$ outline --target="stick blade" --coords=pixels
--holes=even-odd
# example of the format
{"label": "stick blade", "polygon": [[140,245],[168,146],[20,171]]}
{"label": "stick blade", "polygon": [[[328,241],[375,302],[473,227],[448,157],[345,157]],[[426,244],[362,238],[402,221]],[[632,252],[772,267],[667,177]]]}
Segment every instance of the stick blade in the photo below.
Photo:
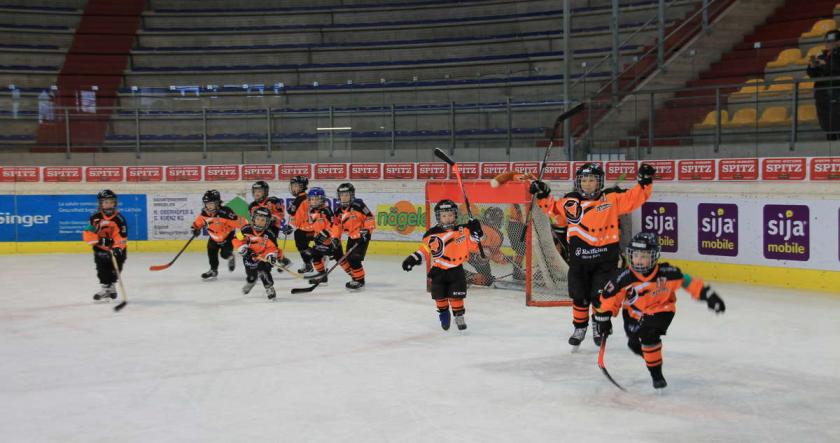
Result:
{"label": "stick blade", "polygon": [[293,288],[290,290],[291,294],[295,294],[306,293],[312,292],[318,285],[317,284],[306,288]]}
{"label": "stick blade", "polygon": [[167,265],[154,265],[149,267],[149,271],[159,271],[167,269],[172,265],[169,264],[165,264]]}
{"label": "stick blade", "polygon": [[119,312],[127,305],[127,301],[123,301],[117,305],[113,308],[115,312]]}
{"label": "stick blade", "polygon": [[434,151],[434,155],[437,157],[450,165],[454,165],[455,164],[454,160],[441,149],[439,148],[435,148]]}

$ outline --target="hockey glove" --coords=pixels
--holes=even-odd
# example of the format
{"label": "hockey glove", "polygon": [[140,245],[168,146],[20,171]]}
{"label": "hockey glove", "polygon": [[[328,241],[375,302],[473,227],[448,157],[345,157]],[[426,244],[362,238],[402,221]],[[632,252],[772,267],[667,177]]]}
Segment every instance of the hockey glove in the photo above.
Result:
{"label": "hockey glove", "polygon": [[714,290],[707,285],[702,288],[700,295],[700,300],[706,301],[708,308],[718,314],[725,312],[725,305],[723,301]]}
{"label": "hockey glove", "polygon": [[407,272],[411,271],[413,267],[421,263],[421,257],[422,257],[419,253],[415,252],[407,257],[402,263],[403,270]]}
{"label": "hockey glove", "polygon": [[326,242],[329,238],[329,234],[327,231],[323,231],[321,232],[315,236],[314,241],[317,244],[322,244]]}
{"label": "hockey glove", "polygon": [[114,255],[117,260],[117,261],[121,261],[125,260],[125,249],[121,248],[115,248],[111,249],[111,251]]}
{"label": "hockey glove", "polygon": [[537,199],[542,199],[548,197],[551,191],[549,187],[545,182],[538,180],[532,182],[529,188],[529,192],[536,195]]}
{"label": "hockey glove", "polygon": [[334,254],[338,254],[341,250],[341,243],[339,239],[337,238],[333,238],[330,243],[331,248],[331,252]]}
{"label": "hockey glove", "polygon": [[638,183],[643,186],[651,184],[653,180],[656,170],[654,167],[646,163],[642,163],[639,168],[637,179]]}
{"label": "hockey glove", "polygon": [[292,234],[294,230],[294,229],[291,225],[287,224],[286,224],[281,227],[281,232],[285,235],[287,236]]}
{"label": "hockey glove", "polygon": [[371,233],[369,229],[361,228],[359,232],[360,237],[359,238],[360,240],[365,242],[369,241],[371,237]]}
{"label": "hockey glove", "polygon": [[271,253],[265,256],[266,261],[273,266],[277,263],[277,258],[276,254],[272,253]]}
{"label": "hockey glove", "polygon": [[108,248],[112,247],[114,243],[112,238],[106,237],[101,237],[99,240],[99,245],[104,246],[102,247]]}
{"label": "hockey glove", "polygon": [[466,225],[470,231],[473,238],[478,238],[478,239],[482,238],[484,234],[482,229],[481,224],[477,219],[470,219]]}
{"label": "hockey glove", "polygon": [[237,253],[242,256],[246,256],[249,252],[249,247],[247,244],[243,244],[238,248]]}
{"label": "hockey glove", "polygon": [[193,225],[192,227],[191,225],[191,230],[192,234],[194,237],[198,237],[201,233],[201,229],[200,228]]}
{"label": "hockey glove", "polygon": [[611,334],[612,332],[611,316],[609,312],[605,312],[603,313],[597,313],[593,314],[593,319],[596,327],[601,336],[605,337]]}

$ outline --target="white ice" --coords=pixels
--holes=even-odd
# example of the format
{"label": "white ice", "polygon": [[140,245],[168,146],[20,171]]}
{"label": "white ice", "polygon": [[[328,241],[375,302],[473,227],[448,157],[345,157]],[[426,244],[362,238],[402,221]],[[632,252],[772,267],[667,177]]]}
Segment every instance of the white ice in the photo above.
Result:
{"label": "white ice", "polygon": [[171,254],[130,254],[124,276],[130,304],[120,313],[112,312],[113,303],[97,304],[90,299],[97,286],[91,255],[0,256],[0,440],[7,442],[261,442],[265,441],[326,442],[579,442],[840,441],[840,296],[716,283],[729,311],[718,317],[682,293],[676,317],[664,341],[664,373],[670,385],[665,395],[655,395],[642,360],[626,349],[620,318],[607,348],[607,368],[630,392],[617,391],[600,372],[590,337],[575,355],[566,343],[571,328],[569,308],[528,308],[520,295],[502,291],[472,291],[467,298],[467,331],[441,331],[432,299],[424,291],[422,270],[402,272],[399,257],[370,257],[366,264],[369,286],[359,294],[346,292],[344,272],[335,272],[328,285],[310,294],[292,295],[287,291],[303,282],[277,277],[278,301],[268,303],[259,284],[249,296],[242,296],[243,271],[222,272],[217,282],[200,282],[199,274],[208,268],[205,254],[186,254],[169,271],[149,272],[148,266],[167,262]]}

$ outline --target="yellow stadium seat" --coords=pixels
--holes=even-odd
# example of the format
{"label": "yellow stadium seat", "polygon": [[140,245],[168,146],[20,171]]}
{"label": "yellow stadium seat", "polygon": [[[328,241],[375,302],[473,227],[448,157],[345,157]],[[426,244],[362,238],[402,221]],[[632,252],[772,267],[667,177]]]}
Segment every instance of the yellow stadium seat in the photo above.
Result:
{"label": "yellow stadium seat", "polygon": [[799,37],[804,38],[811,38],[822,37],[828,32],[832,30],[837,29],[837,22],[833,19],[824,19],[816,22],[810,31],[804,33]]}
{"label": "yellow stadium seat", "polygon": [[722,124],[725,127],[738,127],[751,126],[756,123],[757,116],[756,109],[751,107],[740,109],[733,114],[731,121]]}
{"label": "yellow stadium seat", "polygon": [[801,52],[799,48],[792,48],[781,51],[775,60],[767,63],[767,68],[780,68],[791,65],[796,64],[801,64]]}
{"label": "yellow stadium seat", "polygon": [[817,118],[816,107],[812,104],[805,105],[800,105],[798,108],[798,123],[802,124],[809,123],[817,123]]}
{"label": "yellow stadium seat", "polygon": [[820,44],[809,49],[802,60],[804,62],[801,64],[806,64],[810,62],[810,58],[820,56],[826,45]]}
{"label": "yellow stadium seat", "polygon": [[814,87],[814,81],[804,81],[799,83],[799,89],[801,93],[801,91],[812,90]]}
{"label": "yellow stadium seat", "polygon": [[[717,124],[716,120],[717,116],[716,111],[710,111],[706,116],[704,120],[700,123],[695,125],[695,128],[700,129],[707,129],[714,128]],[[721,110],[721,123],[722,125],[728,121],[729,116],[727,110]]]}
{"label": "yellow stadium seat", "polygon": [[762,92],[765,88],[763,79],[750,79],[738,90],[732,94],[754,94]]}
{"label": "yellow stadium seat", "polygon": [[758,122],[759,126],[776,126],[790,123],[787,113],[787,107],[776,106],[774,107],[769,107],[763,111]]}
{"label": "yellow stadium seat", "polygon": [[789,82],[787,83],[778,83],[772,84],[767,88],[766,92],[785,92],[792,91],[793,87],[793,77],[786,76],[775,77],[774,82]]}

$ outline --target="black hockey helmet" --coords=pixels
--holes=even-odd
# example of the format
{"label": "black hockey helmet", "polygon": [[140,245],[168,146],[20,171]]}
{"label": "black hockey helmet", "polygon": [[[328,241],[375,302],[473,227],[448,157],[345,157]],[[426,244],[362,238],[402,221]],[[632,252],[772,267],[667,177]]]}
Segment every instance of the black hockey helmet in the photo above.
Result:
{"label": "black hockey helmet", "polygon": [[[626,256],[629,266],[634,270],[642,274],[647,274],[655,267],[660,255],[661,248],[656,234],[651,232],[640,232],[633,237],[626,249]],[[634,260],[634,257],[641,257],[646,255],[650,260],[643,260],[648,263],[641,262],[635,263],[639,260]]]}
{"label": "black hockey helmet", "polygon": [[504,219],[504,211],[500,208],[496,206],[489,207],[483,214],[482,217],[484,223],[495,228],[500,229],[503,223]]}
{"label": "black hockey helmet", "polygon": [[262,195],[261,199],[268,197],[269,193],[269,186],[267,182],[261,180],[254,183],[251,188],[252,193],[252,197],[254,195],[254,191],[258,190],[258,189],[263,191],[263,195]]}
{"label": "black hockey helmet", "polygon": [[[113,214],[117,206],[118,202],[117,194],[115,194],[112,190],[108,189],[104,189],[97,193],[98,206],[99,210],[108,215]],[[102,202],[106,200],[113,200],[114,206],[113,208],[104,209],[102,206]]]}
{"label": "black hockey helmet", "polygon": [[221,196],[219,190],[212,189],[205,192],[202,198],[203,203],[205,209],[209,209],[207,207],[208,203],[215,203],[216,205],[214,211],[219,209],[221,205]]}
{"label": "black hockey helmet", "polygon": [[[351,183],[343,183],[338,186],[337,191],[337,197],[342,207],[343,206],[349,206],[355,198],[355,186]],[[347,203],[343,202],[341,198],[343,194],[349,194],[350,198]]]}
{"label": "black hockey helmet", "polygon": [[445,199],[440,201],[435,205],[434,210],[435,218],[438,225],[443,228],[448,229],[454,226],[455,222],[445,225],[441,223],[441,214],[445,212],[449,212],[454,214],[456,222],[459,213],[457,204],[453,200]]}
{"label": "black hockey helmet", "polygon": [[[588,199],[595,199],[599,197],[604,187],[605,175],[604,171],[598,163],[590,162],[589,163],[585,163],[579,167],[575,173],[575,191],[585,198]],[[584,192],[581,186],[581,178],[592,176],[596,178],[598,182],[597,190],[593,192]]]}
{"label": "black hockey helmet", "polygon": [[[297,193],[304,192],[307,190],[309,182],[309,178],[302,176],[298,175],[294,176],[290,179],[290,191],[293,195],[297,195]],[[299,188],[296,192],[291,187],[298,184]]]}
{"label": "black hockey helmet", "polygon": [[264,207],[259,207],[254,210],[252,214],[252,219],[251,223],[254,229],[261,232],[267,229],[270,225],[272,218],[272,213],[268,208]]}

